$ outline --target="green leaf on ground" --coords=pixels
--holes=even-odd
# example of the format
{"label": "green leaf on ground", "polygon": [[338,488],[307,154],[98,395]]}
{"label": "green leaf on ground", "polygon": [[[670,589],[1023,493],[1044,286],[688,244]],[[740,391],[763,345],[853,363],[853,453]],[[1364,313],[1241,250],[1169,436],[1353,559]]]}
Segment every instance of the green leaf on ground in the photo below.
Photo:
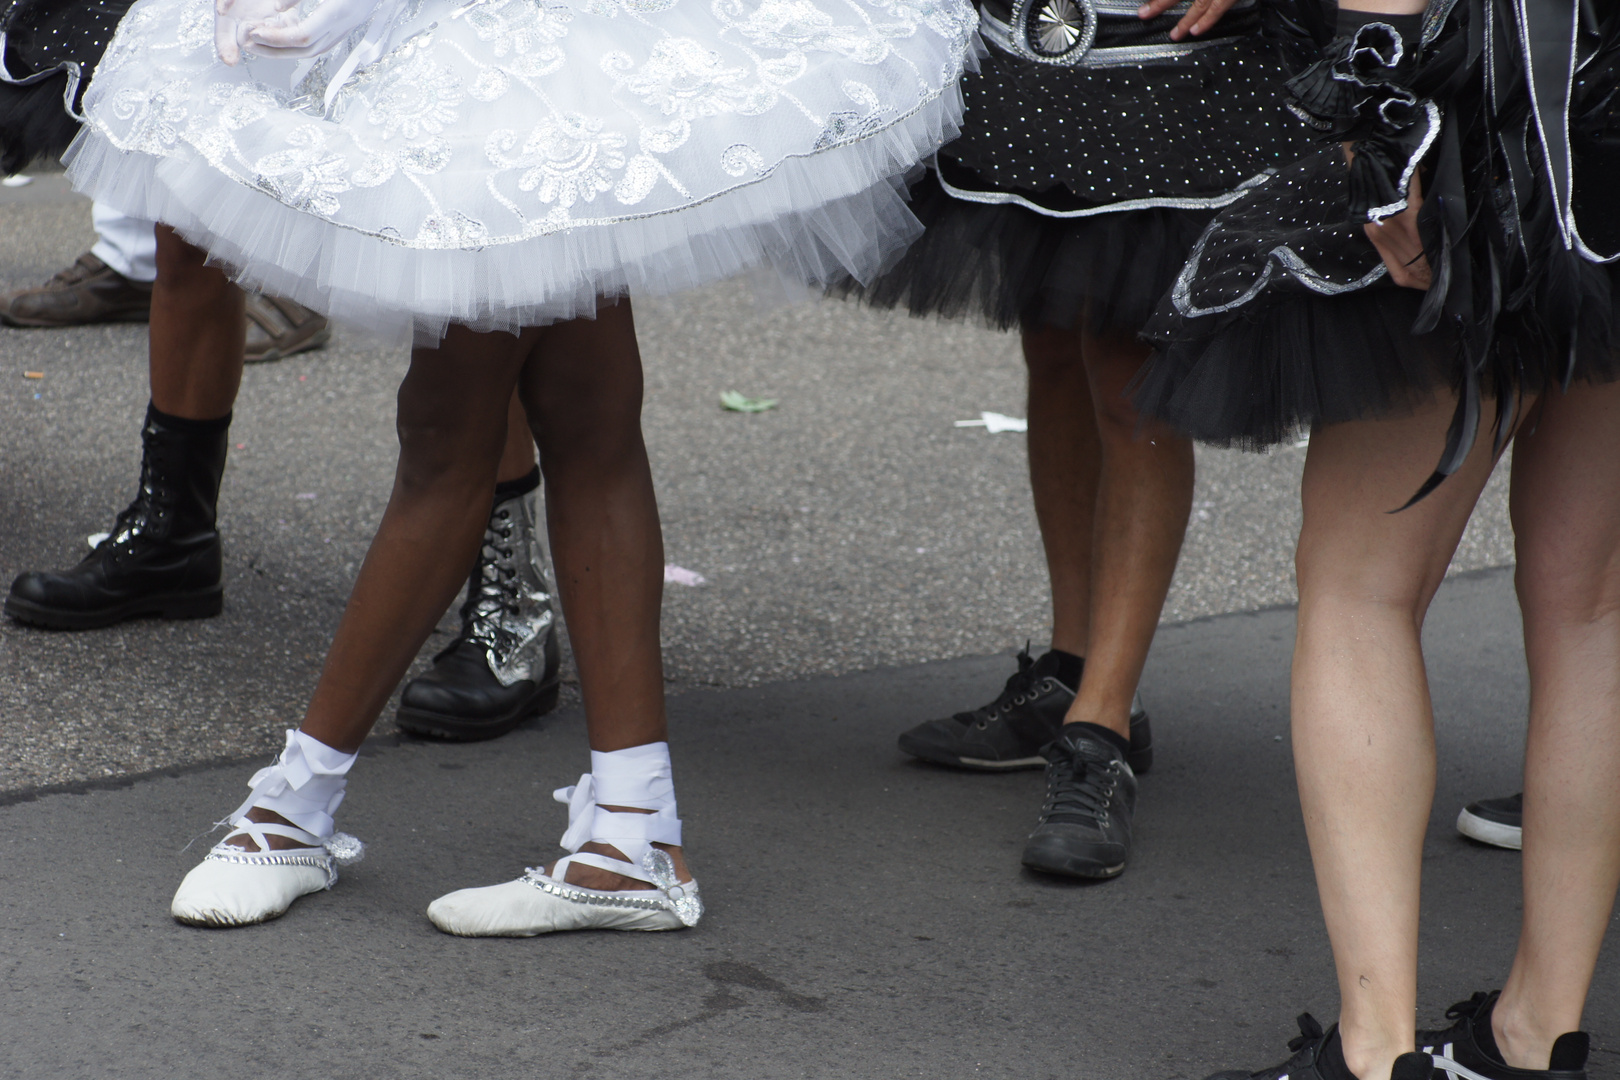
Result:
{"label": "green leaf on ground", "polygon": [[719,398],[722,409],[730,411],[749,413],[756,413],[765,411],[776,407],[778,403],[777,399],[752,399],[734,390],[722,391]]}

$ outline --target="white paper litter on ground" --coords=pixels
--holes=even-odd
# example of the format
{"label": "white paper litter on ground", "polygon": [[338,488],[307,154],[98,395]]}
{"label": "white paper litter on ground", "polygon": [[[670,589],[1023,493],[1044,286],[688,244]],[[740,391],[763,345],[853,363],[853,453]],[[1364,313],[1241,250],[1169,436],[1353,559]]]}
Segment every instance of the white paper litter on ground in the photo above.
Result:
{"label": "white paper litter on ground", "polygon": [[697,572],[671,564],[667,564],[664,568],[664,583],[696,587],[706,584],[706,578]]}
{"label": "white paper litter on ground", "polygon": [[989,411],[982,411],[978,420],[960,420],[955,422],[955,427],[984,427],[988,433],[1015,432],[1027,432],[1027,420]]}

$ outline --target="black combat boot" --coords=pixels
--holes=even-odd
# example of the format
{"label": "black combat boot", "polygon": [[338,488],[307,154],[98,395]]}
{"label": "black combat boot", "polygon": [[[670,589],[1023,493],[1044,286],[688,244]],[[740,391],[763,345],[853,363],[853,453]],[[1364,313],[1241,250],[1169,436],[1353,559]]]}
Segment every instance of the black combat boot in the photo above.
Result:
{"label": "black combat boot", "polygon": [[499,485],[479,558],[471,573],[458,637],[435,657],[433,668],[405,686],[396,719],[402,728],[420,735],[466,741],[495,738],[509,731],[526,718],[553,710],[558,698],[560,661],[544,547],[538,533],[537,491],[540,477],[537,469],[527,477]]}
{"label": "black combat boot", "polygon": [[66,571],[26,571],[13,582],[3,610],[15,620],[43,627],[70,630],[99,628],[144,615],[175,619],[214,616],[222,610],[222,547],[216,526],[216,504],[226,456],[230,417],[203,422],[168,416],[149,406],[142,433],[143,459],[138,495],[118,517],[110,533],[78,565]]}

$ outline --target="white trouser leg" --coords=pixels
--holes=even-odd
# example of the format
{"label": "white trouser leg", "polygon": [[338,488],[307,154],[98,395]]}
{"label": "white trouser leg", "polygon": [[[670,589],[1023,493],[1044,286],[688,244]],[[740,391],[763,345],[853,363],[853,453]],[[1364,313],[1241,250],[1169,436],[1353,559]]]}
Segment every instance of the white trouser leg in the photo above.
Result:
{"label": "white trouser leg", "polygon": [[118,273],[132,281],[150,283],[156,280],[156,245],[153,222],[128,216],[101,203],[92,203],[92,219],[99,239],[90,252]]}

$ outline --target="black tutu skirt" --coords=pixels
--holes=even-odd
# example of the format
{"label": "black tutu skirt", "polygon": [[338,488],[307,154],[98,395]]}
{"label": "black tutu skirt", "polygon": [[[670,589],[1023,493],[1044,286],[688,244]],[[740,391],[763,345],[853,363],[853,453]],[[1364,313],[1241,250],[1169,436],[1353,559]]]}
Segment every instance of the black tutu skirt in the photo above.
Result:
{"label": "black tutu skirt", "polygon": [[[1591,249],[1620,241],[1609,193],[1620,180],[1613,148],[1620,143],[1620,18],[1587,30],[1569,109],[1576,229],[1562,228],[1549,155],[1534,140],[1510,135],[1535,130],[1522,67],[1487,91],[1479,36],[1466,31],[1496,0],[1461,0],[1425,26],[1421,64],[1368,76],[1357,92],[1365,124],[1349,111],[1335,119],[1326,96],[1344,91],[1348,67],[1372,54],[1344,38],[1334,42],[1321,65],[1289,85],[1296,104],[1323,121],[1331,145],[1291,165],[1215,217],[1144,334],[1159,350],[1131,389],[1137,408],[1205,442],[1263,449],[1314,425],[1397,416],[1446,392],[1459,398],[1447,451],[1432,484],[1459,464],[1478,432],[1511,417],[1523,399],[1580,381],[1608,381],[1620,376],[1620,274]],[[1419,176],[1426,194],[1417,223],[1435,279],[1427,293],[1393,284],[1362,223],[1405,207],[1406,180]],[[1512,34],[1514,14],[1504,5],[1494,13],[1498,30]],[[1494,43],[1499,57],[1515,57],[1516,38]],[[1355,143],[1356,165],[1348,169],[1339,140]],[[1385,55],[1400,57],[1392,39]]]}
{"label": "black tutu skirt", "polygon": [[[1051,217],[1019,205],[987,205],[955,198],[942,187],[939,173],[932,171],[912,189],[912,208],[926,229],[896,265],[865,289],[849,282],[841,290],[877,307],[906,309],[913,315],[976,319],[998,329],[1051,327],[1134,334],[1148,321],[1180,271],[1190,249],[1215,211],[1154,208],[1067,219]],[[942,156],[937,166],[949,176],[955,165]]]}
{"label": "black tutu skirt", "polygon": [[[1289,69],[1264,25],[1264,4],[1239,4],[1206,39],[1187,44],[1168,41],[1180,10],[1145,22],[1131,13],[1102,15],[1085,56],[1068,65],[1032,52],[1033,27],[1053,26],[1078,9],[1064,0],[1018,3],[1012,12],[985,0],[983,25],[990,52],[961,84],[967,109],[961,136],[938,155],[933,169],[912,189],[913,207],[926,231],[895,265],[866,286],[846,282],[832,291],[917,315],[979,318],[998,328],[1047,326],[1136,334],[1152,315],[1214,211],[1311,147],[1310,131],[1284,107],[1280,91]],[[1025,38],[1000,20],[1025,19]]]}
{"label": "black tutu skirt", "polygon": [[4,47],[0,54],[5,69],[0,74],[0,176],[16,173],[36,159],[61,156],[79,131],[79,103],[106,46],[134,0],[14,0],[0,12],[0,33],[4,34]]}
{"label": "black tutu skirt", "polygon": [[[1532,300],[1498,316],[1484,357],[1471,357],[1467,336],[1450,323],[1416,334],[1426,294],[1392,283],[1360,225],[1345,224],[1347,195],[1343,153],[1335,147],[1289,167],[1267,188],[1221,214],[1200,241],[1143,336],[1160,348],[1131,391],[1137,408],[1204,442],[1259,450],[1286,440],[1315,425],[1398,416],[1464,387],[1471,365],[1477,365],[1487,396],[1538,394],[1570,380],[1608,381],[1620,373],[1611,342],[1619,277],[1612,268],[1577,258],[1560,261],[1556,304]],[[1574,333],[1547,320],[1574,312]]]}

